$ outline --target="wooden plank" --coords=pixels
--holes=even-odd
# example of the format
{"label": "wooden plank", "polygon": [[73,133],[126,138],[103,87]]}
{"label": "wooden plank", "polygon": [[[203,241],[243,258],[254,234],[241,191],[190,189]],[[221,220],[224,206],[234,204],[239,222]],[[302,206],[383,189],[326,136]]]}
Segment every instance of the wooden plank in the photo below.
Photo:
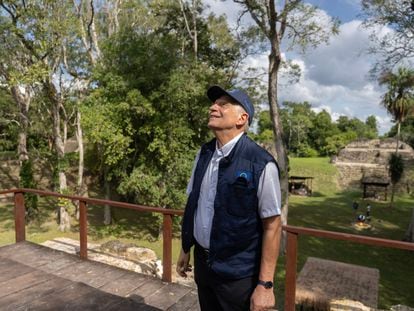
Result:
{"label": "wooden plank", "polygon": [[42,297],[53,295],[60,290],[71,284],[71,281],[63,279],[56,277],[54,277],[49,280],[35,285],[14,293],[0,298],[0,303],[2,310],[8,310],[13,311],[19,308],[24,306],[29,307],[32,301]]}
{"label": "wooden plank", "polygon": [[99,288],[106,292],[121,296],[126,296],[132,292],[147,281],[149,277],[141,274],[131,272],[126,274],[120,278],[112,280]]}
{"label": "wooden plank", "polygon": [[38,267],[38,269],[48,273],[53,273],[58,271],[59,270],[72,266],[75,271],[76,267],[76,264],[79,263],[80,259],[70,257],[66,256],[61,256],[60,258],[52,259],[54,260],[44,265]]}
{"label": "wooden plank", "polygon": [[[2,259],[2,263],[0,271],[0,284],[1,286],[4,282],[8,282],[10,280],[33,271],[33,268],[21,264],[8,259]],[[0,286],[0,294],[2,290]]]}
{"label": "wooden plank", "polygon": [[167,283],[163,283],[161,280],[150,278],[152,279],[149,279],[145,282],[139,287],[127,295],[127,297],[129,297],[135,300],[136,301],[141,302],[147,297],[154,293],[156,291],[167,285]]}
{"label": "wooden plank", "polygon": [[61,310],[70,310],[70,303],[80,298],[81,296],[91,294],[94,290],[93,288],[81,283],[71,283],[71,284],[62,289],[57,291],[53,296],[43,296],[36,299],[31,302],[29,306],[20,307],[15,311],[32,310],[40,310],[44,311]]}
{"label": "wooden plank", "polygon": [[198,306],[198,296],[197,291],[193,290],[189,292],[168,309],[168,311],[181,311],[190,310],[193,306],[197,304]]}
{"label": "wooden plank", "polygon": [[131,299],[125,298],[118,304],[114,304],[105,309],[105,311],[155,311],[159,311],[160,309],[150,306],[143,304],[145,303],[140,303]]}
{"label": "wooden plank", "polygon": [[192,290],[192,288],[170,283],[158,290],[151,295],[145,298],[145,302],[150,305],[161,309],[166,310],[176,303],[180,299]]}
{"label": "wooden plank", "polygon": [[28,242],[21,242],[16,244],[5,247],[6,248],[0,247],[0,253],[3,258],[8,258],[17,262],[36,268],[49,263],[57,260],[64,257],[69,258],[71,257],[75,260],[77,260],[75,256],[67,255],[61,252],[56,251],[46,247]]}
{"label": "wooden plank", "polygon": [[28,288],[37,284],[42,283],[52,278],[53,276],[37,270],[33,270],[33,271],[8,280],[0,283],[0,298],[22,290]]}
{"label": "wooden plank", "polygon": [[74,266],[72,265],[64,268],[55,272],[56,275],[76,282],[83,282],[91,286],[98,287],[103,285],[107,282],[103,278],[104,273],[111,268],[111,266],[94,262],[86,261],[81,261]]}
{"label": "wooden plank", "polygon": [[[124,310],[146,310],[151,311],[166,310],[177,305],[174,310],[197,310],[198,306],[197,295],[193,289],[175,284],[164,283],[159,279],[100,263],[80,260],[78,257],[28,242],[22,242],[4,247],[0,247],[0,278],[3,278],[3,283],[0,282],[0,305],[2,310],[7,306],[8,310]],[[123,298],[127,295],[131,298]],[[88,284],[77,282],[82,281]]]}

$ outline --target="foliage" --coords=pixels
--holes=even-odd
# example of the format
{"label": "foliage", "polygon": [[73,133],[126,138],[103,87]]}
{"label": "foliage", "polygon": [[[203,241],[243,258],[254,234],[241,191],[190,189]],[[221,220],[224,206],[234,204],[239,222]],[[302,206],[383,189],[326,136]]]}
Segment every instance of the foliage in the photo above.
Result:
{"label": "foliage", "polygon": [[414,113],[414,71],[408,68],[400,67],[396,73],[389,71],[384,72],[379,79],[379,83],[387,86],[388,90],[384,95],[382,100],[382,104],[393,117],[395,122],[400,123],[404,121],[406,117]]}
{"label": "foliage", "polygon": [[[218,60],[222,66],[232,63],[233,55],[227,56],[226,47],[219,41],[216,46],[214,40],[224,40],[226,26],[223,19],[215,20],[214,16],[205,17],[198,15],[198,26],[205,27],[203,33],[199,38],[199,58],[196,63],[188,51],[177,44],[177,27],[183,27],[181,13],[176,6],[171,4],[155,8],[160,16],[154,31],[137,31],[136,26],[126,26],[105,42],[102,47],[103,56],[101,65],[96,66],[93,77],[96,87],[83,102],[82,113],[86,139],[89,145],[88,152],[94,152],[94,170],[117,188],[118,192],[127,200],[147,205],[175,208],[182,208],[186,199],[185,190],[192,164],[197,148],[209,139],[210,134],[206,125],[209,102],[204,92],[210,85],[219,83],[225,86],[228,68],[216,69]],[[216,35],[207,26],[209,20],[219,24],[221,33]],[[222,59],[203,57],[204,52],[209,47],[215,47],[214,54]],[[181,33],[178,38],[184,40],[185,33]],[[178,20],[171,17],[179,14]]]}
{"label": "foliage", "polygon": [[0,87],[0,152],[16,150],[17,148],[17,140],[19,123],[16,119],[18,118],[18,112],[17,107],[14,103],[9,93],[4,89]]}
{"label": "foliage", "polygon": [[[401,123],[401,129],[400,134],[401,140],[407,143],[413,148],[414,148],[414,116],[410,116],[406,118],[406,120]],[[398,125],[394,125],[386,135],[388,137],[395,137],[397,134],[398,129]]]}
{"label": "foliage", "polygon": [[[24,188],[29,188],[36,189],[37,185],[34,179],[33,165],[31,160],[27,160],[22,162],[20,172],[19,187]],[[38,198],[36,194],[26,193],[24,195],[26,211],[26,220],[29,222],[35,219],[39,211],[38,208]]]}
{"label": "foliage", "polygon": [[401,178],[404,171],[404,164],[402,156],[400,154],[392,153],[389,160],[389,170],[392,183],[394,184],[398,183]]}
{"label": "foliage", "polygon": [[[335,155],[342,148],[355,139],[373,139],[378,137],[377,123],[375,116],[369,116],[364,122],[356,118],[349,118],[346,116],[340,116],[336,122],[333,122],[328,112],[324,110],[318,113],[313,112],[311,104],[307,102],[300,103],[290,102],[284,102],[280,113],[284,130],[284,138],[290,155],[302,157],[313,157],[319,155]],[[255,138],[264,143],[270,143],[273,138],[273,133],[271,127],[270,117],[266,110],[259,113],[258,128],[258,133]]]}
{"label": "foliage", "polygon": [[[369,52],[379,55],[380,59],[375,65],[373,69],[375,74],[386,69],[393,69],[396,65],[400,65],[414,56],[414,46],[413,42],[414,30],[412,26],[413,12],[413,2],[405,0],[362,0],[362,8],[365,15],[364,26],[373,30],[371,37],[373,44],[370,48]],[[384,25],[390,28],[385,35],[382,33]]]}

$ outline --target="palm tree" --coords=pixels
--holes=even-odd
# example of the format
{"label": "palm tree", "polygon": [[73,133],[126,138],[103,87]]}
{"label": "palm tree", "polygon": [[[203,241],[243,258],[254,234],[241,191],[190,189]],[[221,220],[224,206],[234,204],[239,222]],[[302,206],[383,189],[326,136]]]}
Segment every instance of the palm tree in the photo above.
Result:
{"label": "palm tree", "polygon": [[414,71],[408,68],[400,67],[397,73],[394,73],[390,71],[385,72],[380,76],[379,81],[380,85],[388,85],[388,90],[384,95],[381,103],[387,110],[389,114],[391,114],[394,120],[397,124],[397,132],[396,139],[397,137],[396,153],[398,152],[398,148],[400,137],[400,130],[401,124],[406,118],[414,113]]}
{"label": "palm tree", "polygon": [[400,133],[401,123],[409,116],[414,114],[414,71],[408,68],[400,67],[396,73],[389,71],[383,73],[379,79],[379,83],[382,85],[387,85],[389,90],[384,94],[381,104],[387,109],[388,113],[392,115],[394,120],[397,124],[396,147],[395,154],[392,155],[389,161],[389,168],[392,184],[392,189],[390,206],[393,206],[394,197],[396,186],[402,175],[404,168],[403,162],[401,157],[398,153],[400,137]]}

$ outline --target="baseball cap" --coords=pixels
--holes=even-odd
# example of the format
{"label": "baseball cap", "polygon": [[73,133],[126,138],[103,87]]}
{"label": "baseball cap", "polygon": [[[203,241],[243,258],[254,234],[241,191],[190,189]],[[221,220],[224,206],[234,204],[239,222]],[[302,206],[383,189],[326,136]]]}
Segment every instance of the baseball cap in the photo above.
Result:
{"label": "baseball cap", "polygon": [[249,125],[250,125],[254,116],[254,107],[250,99],[247,94],[242,91],[238,89],[229,90],[227,91],[220,87],[220,86],[215,85],[210,87],[207,91],[207,95],[210,100],[214,103],[217,99],[223,96],[228,96],[232,98],[240,104],[245,110],[249,116]]}

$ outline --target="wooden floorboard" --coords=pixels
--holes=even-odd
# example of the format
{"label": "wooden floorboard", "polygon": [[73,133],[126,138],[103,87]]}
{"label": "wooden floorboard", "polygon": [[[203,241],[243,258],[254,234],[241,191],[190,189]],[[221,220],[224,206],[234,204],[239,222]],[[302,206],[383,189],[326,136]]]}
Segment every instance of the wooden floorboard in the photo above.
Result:
{"label": "wooden floorboard", "polygon": [[144,299],[146,303],[159,308],[165,310],[169,308],[178,302],[184,296],[191,291],[191,288],[181,286],[176,284],[170,283],[163,287],[158,290]]}
{"label": "wooden floorboard", "polygon": [[96,262],[78,259],[79,257],[28,242],[21,242],[16,244],[0,247],[0,310],[45,310],[139,310],[145,311],[172,310],[182,311],[199,310],[198,305],[197,293],[193,288],[171,283],[165,283],[156,278]]}

